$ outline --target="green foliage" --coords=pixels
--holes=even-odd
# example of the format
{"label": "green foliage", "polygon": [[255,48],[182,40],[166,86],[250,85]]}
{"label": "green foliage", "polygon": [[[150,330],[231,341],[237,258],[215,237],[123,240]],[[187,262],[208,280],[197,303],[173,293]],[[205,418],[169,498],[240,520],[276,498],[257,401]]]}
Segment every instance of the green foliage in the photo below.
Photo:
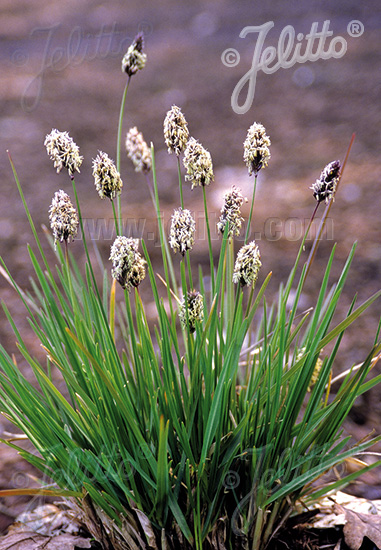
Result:
{"label": "green foliage", "polygon": [[[270,307],[264,297],[270,274],[256,291],[232,283],[234,247],[225,229],[210,291],[206,287],[201,268],[196,284],[203,297],[204,315],[193,331],[179,324],[179,287],[184,297],[193,287],[191,263],[194,253],[187,251],[176,274],[160,218],[159,187],[156,176],[153,148],[153,196],[162,248],[163,272],[158,279],[145,244],[141,242],[157,314],[156,326],[148,325],[143,299],[137,288],[117,304],[115,282],[110,284],[109,267],[104,268],[102,289],[96,282],[96,268],[91,264],[84,232],[85,265],[78,265],[65,246],[57,246],[55,271],[49,266],[31,217],[12,162],[15,177],[38,247],[39,255],[28,249],[34,273],[33,294],[25,294],[2,264],[27,311],[29,322],[45,353],[45,362],[32,356],[5,303],[3,309],[15,333],[20,353],[36,378],[33,384],[21,373],[14,359],[0,346],[0,397],[2,413],[24,432],[36,449],[36,454],[20,449],[20,454],[39,469],[50,483],[41,492],[62,489],[61,494],[77,498],[84,505],[89,501],[122,532],[124,519],[137,509],[149,519],[158,544],[168,537],[187,548],[207,548],[221,519],[226,523],[226,548],[236,539],[250,542],[251,548],[264,548],[277,524],[290,514],[296,501],[310,502],[333,489],[341,488],[358,476],[361,471],[321,486],[318,481],[325,472],[371,446],[378,438],[350,446],[349,438],[342,438],[342,425],[357,396],[380,382],[380,376],[365,380],[381,348],[377,341],[362,364],[347,375],[334,395],[330,393],[331,374],[344,332],[380,295],[381,291],[357,307],[354,300],[344,320],[335,324],[334,317],[354,254],[354,246],[336,284],[329,283],[335,250],[330,256],[315,306],[304,313],[299,303],[310,264],[301,267],[304,239],[288,281],[280,288],[276,303]],[[58,368],[67,387],[61,393],[54,384],[52,373]],[[314,384],[310,383],[319,360],[322,364]],[[213,267],[213,257],[209,238],[209,257]],[[80,210],[73,180],[73,186],[79,215]],[[165,282],[165,301],[160,293]],[[180,166],[180,195],[183,202]],[[206,189],[202,191],[206,210]]]}

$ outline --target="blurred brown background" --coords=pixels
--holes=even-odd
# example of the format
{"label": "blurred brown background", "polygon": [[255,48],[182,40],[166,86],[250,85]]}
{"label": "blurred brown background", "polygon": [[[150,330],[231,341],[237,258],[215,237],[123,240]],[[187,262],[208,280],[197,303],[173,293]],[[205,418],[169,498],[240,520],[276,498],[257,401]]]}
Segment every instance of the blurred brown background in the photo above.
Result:
{"label": "blurred brown background", "polygon": [[[136,124],[148,142],[154,141],[161,197],[167,222],[174,206],[178,206],[176,159],[166,153],[162,131],[163,118],[172,104],[180,105],[187,119],[191,133],[212,153],[216,181],[207,191],[212,219],[218,217],[223,192],[235,183],[250,199],[253,179],[248,177],[242,158],[242,146],[248,128],[255,120],[264,124],[272,141],[270,166],[260,173],[252,231],[261,249],[264,274],[271,270],[275,273],[268,295],[274,295],[280,281],[285,279],[295,258],[303,226],[315,206],[310,187],[328,161],[343,159],[353,132],[357,134],[328,227],[302,301],[307,308],[316,294],[332,244],[338,242],[335,274],[339,273],[354,240],[360,241],[340,311],[345,312],[357,291],[359,303],[380,288],[381,255],[380,233],[380,92],[381,10],[379,0],[317,1],[246,1],[140,2],[132,0],[44,2],[40,0],[2,0],[0,5],[1,55],[0,170],[0,253],[18,282],[28,287],[31,270],[25,246],[32,238],[5,151],[9,148],[37,227],[48,223],[48,209],[55,190],[63,189],[71,195],[71,185],[66,173],[56,174],[43,146],[45,135],[55,128],[68,131],[80,148],[85,161],[76,180],[84,216],[94,228],[109,227],[112,212],[109,204],[97,197],[91,174],[91,161],[101,149],[115,159],[117,122],[125,78],[120,69],[121,58],[138,30],[146,33],[147,67],[133,78],[128,93],[123,133]],[[236,115],[231,106],[231,95],[239,79],[250,69],[257,35],[238,37],[244,26],[275,22],[264,44],[276,46],[282,29],[289,24],[305,36],[316,21],[319,32],[327,19],[334,37],[341,36],[347,41],[347,52],[341,57],[303,63],[271,74],[258,73],[254,102],[246,114]],[[135,173],[128,159],[122,154],[123,212],[134,235],[144,237],[156,257],[154,218],[144,177]],[[379,301],[347,334],[337,366],[338,371],[364,359],[374,339],[381,309]],[[345,428],[358,439],[375,428],[381,434],[380,389],[375,389],[356,404]],[[28,483],[25,466],[13,453],[0,447],[0,487],[16,487]],[[11,287],[1,278],[0,291],[36,355],[40,348],[30,333],[23,309]],[[381,498],[381,475],[378,471],[356,489],[370,498]],[[202,192],[185,188],[185,203],[202,222]],[[0,314],[0,341],[10,351],[17,349],[4,313]],[[0,505],[1,529],[21,505],[22,501],[8,500]],[[220,56],[230,47],[240,53],[240,62],[232,68],[223,64]],[[106,262],[113,235],[106,229],[99,245]],[[348,35],[353,19],[362,23],[364,31],[359,37]],[[201,263],[207,261],[206,244],[200,230],[198,248]],[[78,241],[72,248],[80,257],[81,245]],[[0,419],[0,428],[10,428]],[[239,102],[246,99],[246,87]]]}

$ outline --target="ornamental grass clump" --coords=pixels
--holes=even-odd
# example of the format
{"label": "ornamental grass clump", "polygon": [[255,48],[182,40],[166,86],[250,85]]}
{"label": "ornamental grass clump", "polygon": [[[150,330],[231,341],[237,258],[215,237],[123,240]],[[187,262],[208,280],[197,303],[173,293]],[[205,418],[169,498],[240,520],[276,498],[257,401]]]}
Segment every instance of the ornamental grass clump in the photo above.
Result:
{"label": "ornamental grass clump", "polygon": [[[0,409],[30,440],[35,450],[26,450],[11,438],[2,440],[42,472],[39,489],[25,489],[25,493],[62,497],[99,545],[106,550],[181,549],[187,550],[247,548],[263,550],[300,504],[306,508],[327,493],[343,487],[381,461],[323,484],[322,475],[372,446],[381,436],[357,442],[343,435],[343,423],[357,397],[381,382],[381,375],[366,378],[381,356],[379,330],[366,358],[331,383],[345,330],[381,295],[379,291],[358,306],[355,298],[341,321],[337,316],[337,309],[355,251],[353,247],[338,279],[332,279],[335,245],[321,274],[316,302],[306,309],[303,293],[320,238],[316,235],[309,256],[305,249],[310,228],[320,203],[328,200],[322,219],[323,228],[339,186],[331,167],[324,177],[328,190],[312,188],[318,204],[311,198],[312,217],[297,251],[294,266],[273,300],[265,297],[271,274],[264,272],[257,243],[249,239],[258,170],[268,164],[270,144],[263,126],[251,127],[244,150],[249,169],[255,176],[250,212],[244,242],[235,242],[242,220],[242,199],[236,189],[222,207],[218,247],[212,246],[205,188],[213,181],[212,157],[195,139],[172,138],[169,147],[177,156],[180,207],[174,214],[168,242],[161,213],[160,192],[153,145],[150,150],[152,169],[144,174],[152,187],[153,208],[156,212],[162,264],[153,266],[147,242],[122,235],[121,218],[130,214],[128,201],[120,193],[120,139],[127,88],[126,84],[118,127],[116,166],[107,173],[94,160],[97,191],[112,200],[116,235],[109,257],[96,248],[96,264],[91,258],[74,176],[80,161],[66,151],[52,155],[55,166],[68,168],[76,209],[61,190],[50,211],[55,267],[50,264],[29,211],[12,159],[11,165],[38,250],[28,249],[34,274],[33,293],[25,292],[2,263],[7,277],[24,304],[30,325],[41,345],[41,355],[35,358],[6,305],[2,306],[16,336],[21,357],[30,369],[24,374],[19,369],[20,360],[0,346]],[[203,191],[210,266],[196,270],[195,222],[187,206],[190,190],[183,190],[184,175],[178,158],[184,150],[185,179]],[[129,79],[143,59],[130,55],[125,65]],[[71,242],[77,228],[77,215],[83,238]],[[0,496],[20,494],[20,488],[0,491]],[[58,371],[63,378],[59,389],[54,382]],[[156,322],[146,312],[154,306]],[[86,174],[81,186],[92,176]]]}

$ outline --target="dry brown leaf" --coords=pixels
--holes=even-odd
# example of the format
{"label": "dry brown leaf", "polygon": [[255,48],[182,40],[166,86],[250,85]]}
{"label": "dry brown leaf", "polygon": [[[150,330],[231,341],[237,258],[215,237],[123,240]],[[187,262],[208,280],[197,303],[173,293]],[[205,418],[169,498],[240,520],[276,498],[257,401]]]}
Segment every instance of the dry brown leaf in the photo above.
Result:
{"label": "dry brown leaf", "polygon": [[[346,518],[344,508],[360,514],[371,515],[372,518],[378,514],[381,518],[381,500],[369,500],[340,492],[335,494],[321,499],[310,508],[318,511],[316,516],[307,522],[306,526],[311,528],[324,529],[340,526],[344,526],[346,522]],[[334,513],[334,504],[340,505],[341,513],[337,507]]]}
{"label": "dry brown leaf", "polygon": [[91,548],[90,540],[81,537],[68,534],[63,534],[53,537],[41,535],[33,532],[18,532],[0,538],[0,550],[75,550],[75,547],[82,548]]}
{"label": "dry brown leaf", "polygon": [[78,535],[82,527],[80,523],[73,513],[67,510],[63,510],[52,504],[37,506],[34,510],[24,512],[17,517],[15,522],[8,528],[8,534],[24,531],[25,532],[35,532],[42,535],[49,536],[54,536],[64,534]]}
{"label": "dry brown leaf", "polygon": [[346,522],[343,529],[345,542],[351,550],[359,550],[363,542],[365,536],[369,539],[379,548],[381,548],[381,516],[370,514],[357,513],[357,512],[350,510],[339,505],[335,505],[335,509],[340,515],[344,510]]}
{"label": "dry brown leaf", "polygon": [[135,512],[142,527],[148,542],[149,548],[151,548],[155,550],[158,550],[156,543],[155,536],[152,526],[152,525],[148,517],[140,510],[136,508],[134,508],[134,512]]}

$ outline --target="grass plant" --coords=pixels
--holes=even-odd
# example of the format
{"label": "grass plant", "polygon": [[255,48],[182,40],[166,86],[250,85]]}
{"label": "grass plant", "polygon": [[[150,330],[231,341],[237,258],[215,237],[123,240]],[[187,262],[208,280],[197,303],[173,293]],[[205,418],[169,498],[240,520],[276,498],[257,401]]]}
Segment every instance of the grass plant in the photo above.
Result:
{"label": "grass plant", "polygon": [[[263,549],[300,502],[306,507],[330,491],[342,488],[380,461],[327,483],[321,481],[324,473],[367,450],[380,436],[357,443],[343,436],[343,424],[356,398],[380,382],[380,376],[366,378],[381,354],[379,329],[374,336],[374,344],[361,364],[351,367],[333,394],[331,382],[340,345],[346,331],[380,295],[379,291],[359,306],[355,298],[340,322],[335,315],[355,252],[354,245],[338,279],[332,282],[335,245],[328,259],[316,301],[306,310],[299,304],[318,243],[317,235],[309,258],[303,247],[318,206],[331,208],[344,167],[328,165],[313,187],[317,208],[311,196],[311,221],[298,250],[294,266],[271,304],[265,297],[271,274],[262,274],[259,249],[249,238],[257,178],[269,159],[269,139],[260,123],[250,127],[245,145],[245,160],[255,180],[244,246],[237,253],[234,240],[241,227],[238,190],[229,196],[236,208],[224,204],[219,253],[212,251],[207,207],[209,186],[213,180],[211,157],[190,135],[178,109],[167,122],[165,140],[177,159],[173,166],[179,177],[179,211],[172,228],[169,246],[161,218],[160,183],[157,179],[153,145],[150,162],[144,165],[151,192],[161,245],[162,266],[153,265],[145,242],[121,236],[123,202],[120,175],[122,125],[130,80],[144,65],[142,37],[136,39],[123,60],[128,79],[124,90],[117,137],[117,166],[95,166],[98,193],[112,201],[117,240],[101,274],[99,265],[92,265],[76,190],[75,173],[80,164],[77,150],[58,149],[61,166],[69,171],[76,206],[62,211],[55,205],[54,237],[49,240],[55,252],[55,266],[49,263],[11,158],[12,170],[38,250],[28,247],[33,280],[33,292],[24,291],[1,260],[4,273],[24,304],[30,328],[41,344],[44,357],[34,358],[5,303],[3,308],[16,337],[20,355],[35,377],[21,373],[19,362],[0,345],[0,405],[3,415],[14,423],[33,444],[35,451],[27,451],[12,440],[2,439],[42,473],[40,495],[62,495],[79,514],[93,536],[107,549],[187,549],[238,548]],[[184,203],[181,155],[186,159],[187,178],[203,196],[208,230],[208,271],[198,270],[193,236]],[[158,318],[152,326],[148,321],[144,300],[150,286]],[[84,260],[78,264],[70,250],[72,246],[84,248]],[[77,227],[72,218],[75,207],[83,239],[72,243]],[[55,370],[59,372],[66,386],[62,392],[57,389]],[[182,256],[178,272],[174,265],[174,249]],[[117,284],[123,288],[123,300],[118,300]],[[14,489],[0,492],[0,496],[16,493]]]}

